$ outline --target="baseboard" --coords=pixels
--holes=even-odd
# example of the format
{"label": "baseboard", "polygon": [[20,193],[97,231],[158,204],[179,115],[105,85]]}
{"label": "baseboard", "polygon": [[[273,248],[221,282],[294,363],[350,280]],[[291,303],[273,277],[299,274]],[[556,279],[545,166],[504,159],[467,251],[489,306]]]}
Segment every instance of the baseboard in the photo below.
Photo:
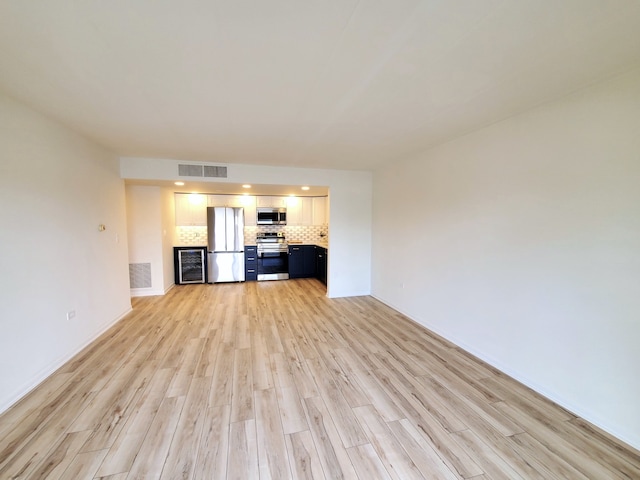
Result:
{"label": "baseboard", "polygon": [[625,434],[614,430],[606,425],[592,413],[578,406],[571,403],[555,392],[550,391],[518,372],[505,365],[493,358],[452,336],[433,325],[428,322],[415,318],[392,303],[377,295],[371,294],[372,297],[400,313],[416,324],[432,332],[448,341],[515,380],[520,383],[530,388],[547,399],[555,403],[575,415],[585,420],[615,438],[619,441],[624,443],[633,450],[640,451],[640,442],[634,438],[630,438]]}
{"label": "baseboard", "polygon": [[329,288],[327,292],[327,298],[339,298],[354,297],[371,295],[370,291],[364,290],[341,291],[336,294]]}
{"label": "baseboard", "polygon": [[138,297],[151,296],[164,295],[168,293],[171,289],[175,287],[175,284],[171,284],[170,286],[163,290],[146,288],[140,288],[130,289],[130,297]]}
{"label": "baseboard", "polygon": [[159,296],[166,294],[165,290],[145,288],[139,288],[135,289],[130,289],[130,296],[133,297],[156,296],[161,295]]}
{"label": "baseboard", "polygon": [[111,328],[125,317],[133,310],[130,306],[126,311],[117,316],[114,320],[100,329],[98,333],[85,342],[72,353],[56,360],[36,374],[32,380],[26,383],[13,395],[7,399],[4,399],[0,405],[0,414],[6,411],[39,386],[43,382],[69,361]]}

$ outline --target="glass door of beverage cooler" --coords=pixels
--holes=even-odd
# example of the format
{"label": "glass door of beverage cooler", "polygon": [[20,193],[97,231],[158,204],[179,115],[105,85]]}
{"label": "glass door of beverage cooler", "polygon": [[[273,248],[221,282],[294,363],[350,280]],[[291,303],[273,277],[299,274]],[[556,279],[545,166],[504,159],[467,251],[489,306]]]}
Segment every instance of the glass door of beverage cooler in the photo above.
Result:
{"label": "glass door of beverage cooler", "polygon": [[205,249],[182,249],[177,251],[178,257],[178,279],[180,284],[199,283],[205,283],[206,279],[205,274]]}

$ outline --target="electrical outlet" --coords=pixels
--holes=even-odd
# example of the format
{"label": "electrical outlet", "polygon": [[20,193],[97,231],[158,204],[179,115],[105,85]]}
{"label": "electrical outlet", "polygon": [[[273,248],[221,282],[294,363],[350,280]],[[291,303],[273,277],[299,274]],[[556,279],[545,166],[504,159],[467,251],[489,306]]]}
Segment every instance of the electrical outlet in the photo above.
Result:
{"label": "electrical outlet", "polygon": [[69,320],[73,319],[76,315],[76,311],[75,310],[71,310],[67,312],[67,320]]}

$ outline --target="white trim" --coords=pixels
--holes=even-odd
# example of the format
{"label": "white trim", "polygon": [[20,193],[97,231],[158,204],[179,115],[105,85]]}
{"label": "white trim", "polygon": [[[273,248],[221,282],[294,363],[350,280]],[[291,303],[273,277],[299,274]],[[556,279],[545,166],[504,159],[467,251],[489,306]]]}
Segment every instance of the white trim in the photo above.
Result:
{"label": "white trim", "polygon": [[47,367],[44,368],[38,373],[34,377],[31,381],[27,382],[11,397],[0,404],[0,414],[6,411],[35,389],[74,357],[129,314],[132,312],[132,307],[128,309],[103,328],[94,336],[84,343],[70,355],[60,358]]}
{"label": "white trim", "polygon": [[135,297],[154,296],[163,295],[166,293],[164,290],[149,288],[137,288],[133,289],[130,289],[130,293],[131,297]]}
{"label": "white trim", "polygon": [[587,411],[573,404],[555,393],[550,391],[531,381],[523,375],[506,365],[504,365],[480,351],[471,347],[464,342],[459,341],[455,338],[425,321],[417,319],[380,297],[372,294],[372,297],[405,316],[411,321],[436,334],[472,355],[495,368],[522,384],[530,388],[547,399],[557,404],[571,413],[585,420],[618,439],[623,442],[632,449],[637,450],[633,440],[629,438],[622,432],[618,432],[604,425],[604,423],[592,413]]}

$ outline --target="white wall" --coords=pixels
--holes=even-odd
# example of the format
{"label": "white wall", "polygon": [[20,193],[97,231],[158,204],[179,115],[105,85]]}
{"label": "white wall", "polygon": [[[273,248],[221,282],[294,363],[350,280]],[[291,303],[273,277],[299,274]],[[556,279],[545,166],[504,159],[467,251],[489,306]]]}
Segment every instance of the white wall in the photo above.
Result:
{"label": "white wall", "polygon": [[163,284],[165,293],[175,285],[174,258],[173,248],[176,229],[175,224],[175,210],[174,193],[170,189],[161,188],[161,217],[162,229],[161,233],[162,237],[163,267]]}
{"label": "white wall", "polygon": [[[19,103],[0,94],[0,244],[3,250],[0,259],[0,316],[2,330],[0,336],[0,412],[4,410],[130,310],[127,259],[127,239],[123,182],[119,177],[117,157]],[[66,313],[75,309],[76,317],[67,321]],[[98,224],[106,224],[106,231],[98,232]]]}
{"label": "white wall", "polygon": [[[244,165],[228,165],[228,178],[214,180],[238,183],[329,186],[330,235],[329,242],[329,273],[327,295],[331,297],[366,295],[370,293],[371,271],[371,230],[372,176],[369,172],[275,167]],[[121,174],[123,178],[143,180],[178,180],[178,164],[193,162],[164,159],[138,158],[121,158]],[[223,163],[213,163],[217,165],[226,165]]]}
{"label": "white wall", "polygon": [[626,75],[481,130],[374,173],[373,295],[632,445],[640,448],[640,255],[640,69]]}
{"label": "white wall", "polygon": [[481,130],[374,173],[373,295],[632,445],[640,447],[640,175],[640,69],[625,75]]}
{"label": "white wall", "polygon": [[168,215],[165,192],[159,186],[148,186],[126,185],[126,194],[127,220],[129,264],[149,263],[151,267],[151,286],[147,288],[131,288],[131,296],[163,295],[174,283],[172,251],[170,232],[166,227],[166,219]]}

